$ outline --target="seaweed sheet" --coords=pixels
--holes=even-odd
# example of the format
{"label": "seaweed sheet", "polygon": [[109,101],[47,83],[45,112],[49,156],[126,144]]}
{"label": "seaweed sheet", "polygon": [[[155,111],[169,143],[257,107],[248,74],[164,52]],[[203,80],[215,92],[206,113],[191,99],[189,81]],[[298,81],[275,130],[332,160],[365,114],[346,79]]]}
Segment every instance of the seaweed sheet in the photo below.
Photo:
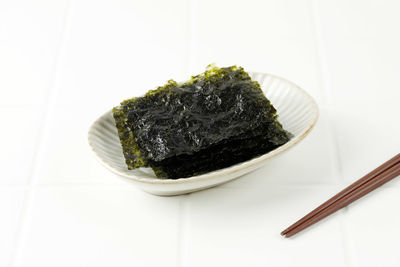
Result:
{"label": "seaweed sheet", "polygon": [[290,134],[284,130],[277,119],[276,110],[262,92],[258,83],[252,80],[242,68],[236,66],[224,68],[209,66],[205,73],[192,77],[187,83],[179,84],[172,80],[165,85],[149,92],[144,96],[123,101],[120,106],[113,109],[113,113],[127,165],[129,169],[147,166],[152,167],[158,177],[176,179],[204,173],[229,166],[255,157],[265,153],[287,142],[290,138]]}

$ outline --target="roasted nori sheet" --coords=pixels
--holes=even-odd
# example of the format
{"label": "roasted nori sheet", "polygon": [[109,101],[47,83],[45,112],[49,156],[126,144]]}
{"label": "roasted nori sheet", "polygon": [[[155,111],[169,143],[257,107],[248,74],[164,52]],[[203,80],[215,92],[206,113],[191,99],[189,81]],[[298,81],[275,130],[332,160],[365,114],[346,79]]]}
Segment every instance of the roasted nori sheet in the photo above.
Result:
{"label": "roasted nori sheet", "polygon": [[158,177],[174,179],[188,177],[227,167],[237,163],[245,161],[268,152],[290,140],[291,134],[283,129],[277,118],[276,110],[264,95],[258,83],[251,80],[250,76],[240,67],[235,66],[223,68],[208,66],[206,72],[191,78],[188,82],[179,84],[172,80],[165,85],[149,92],[145,96],[130,99],[123,101],[120,106],[114,108],[113,113],[128,169],[132,169],[140,167],[152,167]]}

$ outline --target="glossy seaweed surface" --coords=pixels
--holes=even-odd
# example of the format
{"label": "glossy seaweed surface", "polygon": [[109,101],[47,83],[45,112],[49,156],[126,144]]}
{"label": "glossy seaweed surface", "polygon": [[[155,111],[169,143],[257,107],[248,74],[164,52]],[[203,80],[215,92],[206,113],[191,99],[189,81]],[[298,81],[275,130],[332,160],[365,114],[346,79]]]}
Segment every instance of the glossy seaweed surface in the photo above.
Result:
{"label": "glossy seaweed surface", "polygon": [[236,66],[224,68],[209,66],[205,73],[192,77],[189,82],[179,84],[172,80],[165,85],[149,92],[144,96],[123,101],[120,106],[114,108],[113,113],[127,165],[129,169],[147,166],[152,167],[158,177],[174,179],[193,176],[233,165],[250,159],[263,154],[287,142],[290,138],[290,133],[284,130],[278,121],[275,109],[264,95],[258,83],[252,80],[242,68]]}

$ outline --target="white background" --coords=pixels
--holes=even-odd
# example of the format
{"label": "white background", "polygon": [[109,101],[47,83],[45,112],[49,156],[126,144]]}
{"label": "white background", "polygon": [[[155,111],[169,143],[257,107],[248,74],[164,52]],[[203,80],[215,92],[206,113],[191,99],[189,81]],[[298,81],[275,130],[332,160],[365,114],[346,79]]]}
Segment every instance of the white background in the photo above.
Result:
{"label": "white background", "polygon": [[[0,136],[0,266],[36,266],[40,267],[83,266],[316,266],[353,267],[400,266],[399,246],[400,234],[400,179],[395,180],[326,220],[289,240],[280,237],[280,231],[330,196],[399,152],[400,136],[400,1],[329,1],[295,0],[291,1],[173,0],[168,1],[100,0],[0,0],[0,117],[2,125]],[[87,145],[87,131],[91,122],[125,98],[139,95],[173,78],[179,81],[201,72],[212,61],[219,66],[239,65],[250,71],[273,73],[295,82],[311,94],[319,104],[321,115],[316,127],[306,139],[290,151],[260,169],[240,179],[212,189],[179,197],[158,197],[146,194],[114,176],[95,161]]]}

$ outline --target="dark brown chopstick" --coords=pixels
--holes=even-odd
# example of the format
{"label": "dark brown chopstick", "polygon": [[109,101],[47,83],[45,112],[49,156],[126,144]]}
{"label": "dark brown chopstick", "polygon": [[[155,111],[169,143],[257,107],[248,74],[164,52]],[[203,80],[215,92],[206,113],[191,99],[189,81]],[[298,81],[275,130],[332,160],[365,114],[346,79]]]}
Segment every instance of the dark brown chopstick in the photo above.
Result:
{"label": "dark brown chopstick", "polygon": [[370,192],[399,175],[400,175],[400,153],[385,163],[362,178],[343,190],[311,212],[281,233],[287,237],[292,236],[302,230],[346,206]]}
{"label": "dark brown chopstick", "polygon": [[299,225],[303,223],[308,220],[315,215],[336,202],[362,185],[370,181],[375,177],[399,162],[400,162],[400,153],[394,157],[355,182],[343,190],[327,201],[322,204],[295,223],[283,231],[280,235],[284,235]]}
{"label": "dark brown chopstick", "polygon": [[340,201],[324,210],[305,222],[297,227],[286,233],[285,237],[290,237],[319,221],[332,214],[338,210],[350,204],[356,200],[362,197],[387,182],[400,175],[400,163],[392,168],[386,171],[376,179],[375,179],[370,182],[363,185],[352,193],[347,195]]}

